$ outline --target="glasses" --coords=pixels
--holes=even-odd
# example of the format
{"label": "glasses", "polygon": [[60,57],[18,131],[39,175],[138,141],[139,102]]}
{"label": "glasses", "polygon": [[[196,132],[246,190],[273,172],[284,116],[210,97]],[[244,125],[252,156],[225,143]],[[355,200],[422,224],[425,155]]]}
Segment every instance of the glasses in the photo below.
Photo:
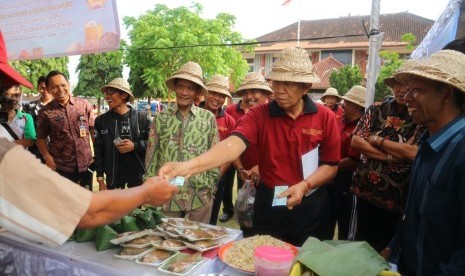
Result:
{"label": "glasses", "polygon": [[22,93],[13,93],[15,94],[6,95],[7,97],[19,99],[21,97]]}
{"label": "glasses", "polygon": [[112,95],[116,93],[119,93],[119,91],[115,89],[107,88],[103,93],[104,95],[108,95],[107,94],[111,96]]}

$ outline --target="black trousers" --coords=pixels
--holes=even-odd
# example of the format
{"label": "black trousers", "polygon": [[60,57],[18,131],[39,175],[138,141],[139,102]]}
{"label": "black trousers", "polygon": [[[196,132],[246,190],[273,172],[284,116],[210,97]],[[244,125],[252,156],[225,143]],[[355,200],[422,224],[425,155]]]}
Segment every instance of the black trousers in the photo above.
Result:
{"label": "black trousers", "polygon": [[350,193],[350,187],[352,180],[352,172],[348,171],[339,172],[338,173],[332,182],[327,185],[328,192],[331,204],[331,236],[334,236],[336,224],[338,225],[338,240],[347,240],[348,238],[351,216],[353,205],[353,199],[354,195]]}
{"label": "black trousers", "polygon": [[223,213],[226,213],[233,217],[234,211],[234,207],[232,204],[232,186],[231,186],[230,197],[229,202],[230,200],[230,206],[226,209],[230,210],[225,212],[225,205],[224,201],[225,201],[226,190],[228,182],[232,175],[232,183],[234,180],[234,175],[235,169],[231,166],[226,172],[219,180],[217,186],[217,191],[215,195],[214,201],[213,203],[211,216],[209,224],[216,225],[218,220],[219,212],[221,205],[222,200],[223,202]]}
{"label": "black trousers", "polygon": [[395,234],[400,217],[400,213],[389,211],[374,205],[362,199],[357,198],[357,231],[355,236],[355,240],[368,242],[377,252],[380,252],[388,245]]}
{"label": "black trousers", "polygon": [[234,213],[233,197],[233,193],[234,179],[236,174],[236,170],[232,165],[226,172],[224,175],[224,191],[222,199],[223,205],[223,213],[230,215],[232,217]]}
{"label": "black trousers", "polygon": [[75,183],[80,185],[80,186],[89,190],[92,191],[92,187],[93,173],[87,170],[83,172],[79,172],[77,168],[76,167],[74,172],[68,172],[58,169],[55,171],[58,173],[62,176],[70,180]]}
{"label": "black trousers", "polygon": [[320,187],[317,191],[307,197],[303,197],[301,204],[290,210],[285,206],[272,207],[272,202],[274,194],[274,189],[270,189],[261,182],[257,189],[254,207],[253,232],[257,234],[267,234],[297,246],[301,246],[311,236],[323,240],[331,239],[330,223],[331,209],[327,191],[325,186]]}

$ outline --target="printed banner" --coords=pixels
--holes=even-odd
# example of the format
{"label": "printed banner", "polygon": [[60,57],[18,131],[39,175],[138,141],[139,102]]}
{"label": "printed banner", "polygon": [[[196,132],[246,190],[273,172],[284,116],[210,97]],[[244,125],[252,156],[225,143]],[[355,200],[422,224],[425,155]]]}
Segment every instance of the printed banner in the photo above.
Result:
{"label": "printed banner", "polygon": [[110,51],[118,48],[120,40],[119,24],[115,0],[10,0],[0,2],[0,29],[3,33],[8,52],[8,57],[10,61],[85,54],[90,53]]}

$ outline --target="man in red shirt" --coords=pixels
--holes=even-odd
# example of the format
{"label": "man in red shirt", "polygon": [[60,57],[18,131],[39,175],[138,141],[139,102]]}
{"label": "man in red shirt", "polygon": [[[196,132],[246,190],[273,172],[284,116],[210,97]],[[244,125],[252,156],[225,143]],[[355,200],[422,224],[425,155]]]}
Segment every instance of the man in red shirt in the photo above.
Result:
{"label": "man in red shirt", "polygon": [[[215,115],[220,138],[221,141],[227,138],[235,127],[236,123],[233,117],[222,110],[227,97],[232,98],[232,97],[229,91],[229,81],[227,77],[220,75],[215,75],[205,84],[208,91],[204,102],[199,106],[210,111]],[[232,201],[232,194],[230,198],[224,198],[224,193],[225,189],[228,185],[232,188],[234,180],[234,175],[235,171],[231,164],[232,163],[226,163],[220,166],[220,177],[212,208],[212,212],[209,224],[216,225],[218,219],[219,209],[223,200],[223,214],[226,214],[231,217],[233,216],[234,208]]]}
{"label": "man in red shirt", "polygon": [[343,240],[354,239],[354,233],[349,233],[353,201],[353,196],[350,192],[350,186],[352,182],[354,172],[360,159],[360,152],[351,147],[351,143],[353,132],[356,127],[359,120],[365,112],[365,103],[366,91],[365,87],[359,86],[354,86],[341,98],[344,99],[343,106],[342,120],[341,129],[341,159],[338,166],[338,172],[332,183],[327,187],[330,193],[332,217],[332,224],[331,229],[334,234],[336,222],[338,226],[338,239]]}
{"label": "man in red shirt", "polygon": [[[159,175],[163,177],[184,176],[195,174],[231,161],[238,157],[249,145],[257,145],[259,149],[260,182],[257,188],[254,209],[253,227],[257,234],[268,234],[301,247],[310,235],[320,239],[330,239],[330,204],[325,185],[333,179],[337,172],[337,166],[340,159],[340,135],[336,120],[332,111],[322,105],[314,103],[307,94],[313,83],[318,82],[319,78],[315,74],[307,52],[301,48],[290,48],[283,51],[282,55],[274,64],[268,77],[272,82],[275,100],[251,109],[240,121],[230,137],[217,144],[204,154],[185,162],[169,162],[159,169]],[[302,156],[315,149],[318,151],[318,168],[304,177],[302,166]],[[276,190],[275,186],[289,186],[285,191],[276,195],[280,198],[286,198],[286,206],[273,206]]]}
{"label": "man in red shirt", "polygon": [[[256,72],[249,72],[244,78],[241,84],[235,92],[235,94],[242,97],[242,101],[238,102],[235,107],[229,106],[226,108],[226,112],[230,112],[236,120],[236,124],[243,115],[256,106],[266,103],[273,92],[271,88],[262,75]],[[240,157],[233,162],[233,166],[239,171],[237,181],[238,188],[241,188],[244,180],[249,179],[255,182],[259,180],[258,157],[258,149],[254,146],[250,146]],[[231,185],[227,185],[225,189],[225,198],[231,198],[231,204],[226,203],[226,206],[232,206],[232,208],[226,208],[231,212],[224,212],[219,222],[226,222],[232,217],[232,213],[234,209],[232,205],[232,192],[233,186],[231,182]],[[245,229],[242,229],[245,236],[248,236]],[[242,104],[245,108],[240,108]],[[222,204],[225,204],[224,199]]]}
{"label": "man in red shirt", "polygon": [[[262,75],[256,72],[248,73],[235,93],[238,95],[252,95],[256,106],[266,103],[273,91]],[[238,184],[239,189],[242,185],[242,181],[249,179],[254,182],[258,181],[260,177],[258,165],[258,157],[259,153],[257,147],[252,145],[233,163],[239,172],[238,176],[240,177]],[[239,123],[239,120],[235,121]]]}
{"label": "man in red shirt", "polygon": [[322,96],[321,100],[324,104],[326,106],[333,111],[335,115],[338,122],[342,124],[343,114],[343,109],[340,105],[341,97],[336,89],[332,87],[329,87]]}
{"label": "man in red shirt", "polygon": [[240,86],[235,92],[236,95],[243,98],[238,103],[226,106],[225,112],[229,114],[237,121],[252,108],[262,103],[268,102],[269,95],[273,95],[273,92],[261,74],[254,72],[249,72],[244,78]]}

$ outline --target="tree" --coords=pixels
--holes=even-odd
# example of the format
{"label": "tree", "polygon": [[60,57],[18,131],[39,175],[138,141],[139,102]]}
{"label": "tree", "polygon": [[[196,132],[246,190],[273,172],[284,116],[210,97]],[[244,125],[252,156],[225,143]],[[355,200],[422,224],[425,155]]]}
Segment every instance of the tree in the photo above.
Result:
{"label": "tree", "polygon": [[345,65],[338,70],[332,72],[329,79],[330,85],[338,90],[339,94],[344,95],[351,88],[356,85],[360,85],[363,80],[363,76],[358,66]]}
{"label": "tree", "polygon": [[[59,57],[57,58],[46,58],[33,60],[29,60],[17,61],[11,62],[11,65],[23,76],[28,79],[31,83],[35,85],[39,77],[47,75],[50,71],[55,70],[62,72],[69,77],[69,74],[67,66],[69,61],[68,57]],[[24,91],[26,94],[33,93],[34,90],[25,89]]]}
{"label": "tree", "polygon": [[394,52],[380,51],[379,55],[383,61],[383,64],[380,69],[380,73],[377,80],[375,87],[376,92],[375,93],[375,101],[382,101],[388,96],[392,95],[390,88],[384,84],[384,79],[392,75],[403,62],[403,60],[399,59],[399,55]]}
{"label": "tree", "polygon": [[[399,54],[392,52],[380,51],[379,55],[383,61],[383,64],[380,69],[380,73],[377,80],[375,88],[376,89],[375,96],[375,101],[382,101],[388,96],[392,95],[390,88],[384,84],[384,79],[391,76],[399,67],[404,61],[404,60],[400,58]],[[407,42],[407,47],[406,45],[407,50],[411,51],[414,47],[414,43],[416,42],[416,37],[411,33],[407,33],[402,36],[402,41]]]}
{"label": "tree", "polygon": [[98,99],[98,106],[100,107],[101,103],[102,93],[100,92],[100,88],[115,78],[122,77],[123,67],[123,52],[121,48],[126,44],[122,41],[119,50],[104,53],[90,54],[81,56],[75,72],[78,73],[78,83],[73,92],[76,95],[94,97]]}
{"label": "tree", "polygon": [[243,58],[241,52],[231,47],[210,45],[225,45],[244,42],[241,35],[231,30],[236,20],[234,16],[224,13],[220,13],[213,19],[201,19],[202,5],[195,3],[190,7],[181,7],[169,10],[166,5],[157,4],[153,10],[149,11],[138,18],[128,17],[123,18],[125,26],[130,29],[129,34],[131,45],[126,56],[126,61],[131,69],[131,81],[139,75],[147,86],[147,90],[141,91],[143,96],[167,99],[168,95],[165,80],[184,63],[191,61],[199,63],[202,67],[206,79],[215,74],[227,75],[235,85],[239,84],[242,78],[249,70],[247,63]]}

